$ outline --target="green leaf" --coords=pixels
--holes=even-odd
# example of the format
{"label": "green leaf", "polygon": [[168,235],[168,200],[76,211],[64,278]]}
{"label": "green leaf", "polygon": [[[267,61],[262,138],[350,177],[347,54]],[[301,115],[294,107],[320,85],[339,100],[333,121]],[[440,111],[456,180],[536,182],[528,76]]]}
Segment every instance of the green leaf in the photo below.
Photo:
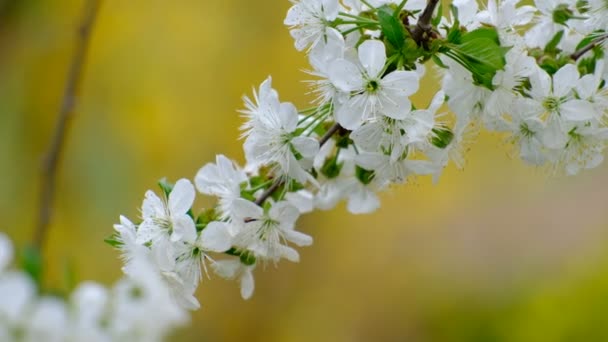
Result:
{"label": "green leaf", "polygon": [[397,50],[401,50],[404,44],[405,37],[404,28],[400,21],[391,8],[385,5],[378,9],[378,18],[381,28],[382,33],[386,38],[389,43]]}
{"label": "green leaf", "polygon": [[482,28],[468,33],[463,34],[460,39],[460,44],[451,44],[449,43],[444,46],[450,49],[442,52],[459,63],[471,72],[476,83],[489,89],[493,90],[492,80],[497,71],[503,69],[506,63],[505,56],[509,48],[500,46],[497,33],[494,29]]}
{"label": "green leaf", "polygon": [[544,51],[547,53],[553,53],[557,52],[557,46],[560,42],[562,39],[564,35],[564,31],[560,30],[559,32],[554,35],[554,36],[548,43],[545,47]]}
{"label": "green leaf", "polygon": [[28,273],[38,286],[40,288],[41,283],[42,279],[43,268],[42,259],[40,252],[38,248],[31,246],[27,246],[23,251],[21,260],[23,269],[27,274]]}
{"label": "green leaf", "polygon": [[435,64],[442,68],[447,69],[449,68],[441,61],[441,59],[436,55],[432,55],[431,58]]}

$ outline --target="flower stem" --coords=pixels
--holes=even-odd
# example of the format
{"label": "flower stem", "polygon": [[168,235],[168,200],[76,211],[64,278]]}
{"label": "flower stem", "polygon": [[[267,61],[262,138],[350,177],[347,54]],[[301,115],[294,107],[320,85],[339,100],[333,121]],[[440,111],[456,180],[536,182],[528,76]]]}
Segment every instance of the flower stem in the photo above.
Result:
{"label": "flower stem", "polygon": [[34,233],[33,244],[38,250],[42,249],[53,212],[53,200],[57,170],[70,122],[74,115],[74,111],[78,94],[80,89],[81,81],[91,35],[102,0],[87,0],[77,32],[75,46],[70,65],[64,90],[62,103],[58,114],[54,133],[42,165],[41,176],[41,187],[38,220]]}
{"label": "flower stem", "polygon": [[576,61],[586,53],[591,50],[595,47],[600,44],[605,40],[608,39],[608,34],[603,34],[598,37],[588,44],[575,52],[569,56],[575,61]]}

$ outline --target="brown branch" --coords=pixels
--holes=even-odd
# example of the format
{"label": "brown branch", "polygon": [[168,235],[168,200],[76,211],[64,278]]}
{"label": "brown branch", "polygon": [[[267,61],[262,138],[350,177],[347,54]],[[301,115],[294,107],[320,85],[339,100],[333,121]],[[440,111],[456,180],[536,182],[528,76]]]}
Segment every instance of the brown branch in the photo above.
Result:
{"label": "brown branch", "polygon": [[[284,180],[281,178],[277,178],[275,182],[258,198],[253,202],[259,206],[263,205],[266,200],[271,196],[284,184]],[[333,135],[341,129],[341,127],[337,122],[319,139],[319,145],[322,146],[330,140]]]}
{"label": "brown branch", "polygon": [[423,44],[428,40],[431,35],[432,30],[431,19],[432,21],[432,16],[440,0],[429,0],[423,12],[420,16],[416,26],[412,32],[412,38],[417,42],[419,46]]}
{"label": "brown branch", "polygon": [[605,34],[600,36],[585,46],[573,53],[570,57],[575,61],[576,61],[586,53],[591,50],[598,45],[608,38],[608,34]]}
{"label": "brown branch", "polygon": [[41,187],[38,218],[33,241],[34,246],[40,249],[44,242],[53,211],[53,198],[55,190],[55,184],[57,169],[66,137],[70,122],[74,114],[74,109],[79,91],[88,48],[92,31],[102,0],[87,0],[86,4],[82,13],[82,18],[77,32],[75,46],[70,65],[65,86],[61,106],[57,118],[55,129],[41,168]]}

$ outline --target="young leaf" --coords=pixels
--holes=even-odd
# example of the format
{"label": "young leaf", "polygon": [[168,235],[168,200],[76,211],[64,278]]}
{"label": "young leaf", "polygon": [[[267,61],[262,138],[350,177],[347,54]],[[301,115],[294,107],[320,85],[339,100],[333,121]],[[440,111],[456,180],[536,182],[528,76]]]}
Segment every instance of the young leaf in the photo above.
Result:
{"label": "young leaf", "polygon": [[382,33],[386,38],[389,43],[397,50],[401,50],[403,48],[405,37],[404,29],[401,23],[392,11],[393,11],[390,7],[386,6],[382,6],[378,11],[378,17],[381,28]]}

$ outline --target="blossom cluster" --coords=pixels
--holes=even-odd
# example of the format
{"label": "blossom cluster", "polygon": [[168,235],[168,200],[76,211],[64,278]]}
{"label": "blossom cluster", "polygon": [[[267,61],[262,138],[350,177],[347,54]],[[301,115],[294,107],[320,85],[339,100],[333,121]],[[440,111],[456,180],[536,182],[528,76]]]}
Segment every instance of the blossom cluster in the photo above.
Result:
{"label": "blossom cluster", "polygon": [[[605,117],[608,113],[608,43],[606,1],[536,0],[534,6],[520,5],[518,0],[488,1],[486,8],[480,8],[475,0],[455,0],[446,11],[437,1],[400,0],[294,0],[285,20],[298,50],[306,52],[310,62],[309,83],[315,98],[309,109],[298,109],[292,102],[282,102],[269,77],[244,101],[242,135],[246,165],[242,166],[222,155],[200,169],[192,181],[182,178],[174,184],[161,180],[161,195],[147,191],[141,209],[141,218],[133,222],[123,216],[109,242],[121,250],[125,263],[124,271],[136,279],[140,269],[136,255],[143,255],[170,290],[175,303],[192,310],[200,306],[194,294],[201,280],[211,273],[241,282],[241,296],[247,300],[254,291],[253,271],[258,264],[277,264],[282,258],[296,263],[300,258],[296,247],[312,245],[312,237],[295,229],[297,218],[316,209],[329,210],[344,200],[349,211],[355,214],[371,213],[380,206],[378,192],[417,176],[431,175],[436,181],[450,161],[461,167],[464,161],[463,150],[480,127],[504,133],[524,161],[572,174],[599,165],[608,136]],[[421,87],[421,81],[428,73],[442,78],[430,102],[414,104],[411,98]],[[198,211],[194,206],[196,194],[216,197],[218,205]]]}
{"label": "blossom cluster", "polygon": [[138,257],[134,263],[138,267],[132,277],[125,277],[117,282],[111,289],[93,282],[83,282],[66,298],[49,295],[40,295],[36,283],[27,272],[9,269],[14,257],[14,249],[11,242],[5,234],[0,233],[0,341],[32,341],[92,341],[96,342],[115,341],[160,341],[174,329],[187,323],[189,319],[187,311],[175,304],[165,284],[158,276],[152,265],[143,258]]}

